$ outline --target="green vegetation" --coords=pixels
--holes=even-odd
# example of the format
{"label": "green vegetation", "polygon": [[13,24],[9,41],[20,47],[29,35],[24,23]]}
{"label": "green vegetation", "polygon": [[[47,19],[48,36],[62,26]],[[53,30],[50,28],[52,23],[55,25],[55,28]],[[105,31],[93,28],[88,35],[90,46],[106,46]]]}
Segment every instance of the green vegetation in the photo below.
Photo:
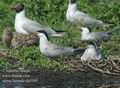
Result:
{"label": "green vegetation", "polygon": [[[80,32],[75,25],[71,24],[68,22],[66,22],[66,20],[65,16],[68,4],[68,0],[18,0],[21,2],[25,4],[27,9],[27,16],[32,19],[37,21],[46,26],[48,26],[55,29],[55,28],[68,31],[71,34],[62,38],[51,38],[50,41],[57,44],[65,46],[78,47],[84,46],[82,45],[80,41]],[[32,47],[21,47],[17,49],[14,49],[10,50],[10,54],[15,57],[18,58],[19,64],[19,66],[23,67],[27,66],[32,67],[36,66],[40,68],[58,70],[68,70],[71,68],[66,64],[64,63],[65,59],[72,59],[80,59],[80,57],[64,57],[66,58],[64,59],[58,58],[54,59],[50,59],[40,54],[39,48],[35,46],[30,46]],[[78,0],[77,2],[79,10],[83,11],[92,16],[96,18],[105,21],[103,22],[114,24],[113,27],[118,26],[119,26],[120,22],[120,5],[119,0]],[[10,10],[10,7],[15,5],[18,2],[15,0],[0,0],[0,37],[2,36],[3,30],[4,28],[9,26],[13,28],[14,30],[14,20],[15,12]],[[120,57],[120,32],[112,37],[110,41],[104,43],[103,46],[103,51],[105,55],[105,56],[110,55],[119,55]],[[2,60],[4,59],[0,60],[0,69],[5,68],[11,67],[12,65],[6,59]],[[0,49],[5,48],[0,38]],[[108,29],[100,29],[102,30],[93,29],[96,31],[102,31],[111,30],[110,28]]]}

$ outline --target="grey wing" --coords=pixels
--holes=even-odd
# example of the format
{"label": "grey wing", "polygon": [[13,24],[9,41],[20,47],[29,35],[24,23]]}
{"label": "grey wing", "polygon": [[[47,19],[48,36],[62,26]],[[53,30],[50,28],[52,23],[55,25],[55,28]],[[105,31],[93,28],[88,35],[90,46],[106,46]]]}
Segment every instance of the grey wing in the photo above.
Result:
{"label": "grey wing", "polygon": [[76,12],[76,15],[77,19],[83,21],[84,25],[87,26],[91,27],[94,26],[102,26],[103,24],[103,22],[92,17],[88,15],[83,12]]}
{"label": "grey wing", "polygon": [[55,33],[55,31],[51,29],[40,24],[36,22],[31,20],[26,20],[28,21],[23,24],[23,27],[27,32],[32,33],[30,32],[35,32],[41,30],[45,30],[49,35],[50,33],[50,35]]}
{"label": "grey wing", "polygon": [[104,32],[92,32],[91,35],[92,37],[93,35],[94,39],[100,39],[104,38],[108,36],[108,34]]}
{"label": "grey wing", "polygon": [[84,20],[86,26],[92,27],[95,26],[99,26],[99,27],[103,25],[103,22],[99,20],[89,17],[86,17]]}
{"label": "grey wing", "polygon": [[71,47],[64,47],[57,45],[53,45],[55,44],[51,45],[52,48],[53,46],[53,51],[54,49],[55,53],[65,54],[66,53],[70,53],[74,52],[74,49]]}
{"label": "grey wing", "polygon": [[87,15],[87,14],[83,12],[78,11],[74,14],[78,15],[78,17],[82,16],[85,17],[89,17],[89,15]]}
{"label": "grey wing", "polygon": [[82,12],[78,11],[76,13],[75,12],[73,16],[75,20],[79,22],[84,20],[85,17],[88,17],[88,15]]}
{"label": "grey wing", "polygon": [[98,60],[99,59],[103,58],[103,55],[101,49],[97,48],[96,52],[97,51]]}

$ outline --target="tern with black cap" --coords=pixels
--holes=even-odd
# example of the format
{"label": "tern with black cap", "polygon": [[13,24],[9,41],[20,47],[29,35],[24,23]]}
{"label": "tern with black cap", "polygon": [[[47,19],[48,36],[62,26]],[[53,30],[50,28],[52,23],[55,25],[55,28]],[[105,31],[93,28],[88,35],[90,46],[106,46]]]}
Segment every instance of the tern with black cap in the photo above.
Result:
{"label": "tern with black cap", "polygon": [[84,41],[101,41],[109,39],[111,36],[119,31],[120,31],[120,27],[118,25],[116,28],[115,26],[112,30],[105,32],[92,32],[90,28],[85,27],[81,27],[81,32],[82,30],[81,35],[81,40]]}
{"label": "tern with black cap", "polygon": [[50,28],[46,27],[35,21],[28,19],[25,14],[26,12],[25,13],[25,8],[23,4],[18,3],[15,7],[16,8],[14,8],[16,12],[15,21],[15,29],[18,33],[27,34],[41,30],[45,30],[49,36],[56,36],[60,37],[66,35],[67,33],[63,31],[60,31],[54,30]]}
{"label": "tern with black cap", "polygon": [[69,3],[68,8],[66,14],[66,19],[70,22],[76,24],[82,24],[82,26],[87,27],[100,27],[105,26],[103,27],[110,26],[108,24],[104,24],[104,22],[100,20],[98,20],[90,16],[83,12],[79,11],[77,7],[76,0],[69,0]]}
{"label": "tern with black cap", "polygon": [[87,61],[92,59],[97,60],[99,60],[103,58],[102,52],[100,48],[95,47],[94,43],[92,42],[88,42],[87,47],[87,48],[84,53],[81,57],[82,62],[83,61]]}
{"label": "tern with black cap", "polygon": [[46,56],[51,57],[55,57],[63,55],[76,54],[80,54],[84,52],[86,50],[83,48],[74,49],[73,47],[67,47],[54,44],[49,41],[49,38],[47,33],[45,32],[47,31],[41,30],[37,32],[38,37],[39,35],[40,40],[39,41],[39,45],[41,53],[45,55]]}

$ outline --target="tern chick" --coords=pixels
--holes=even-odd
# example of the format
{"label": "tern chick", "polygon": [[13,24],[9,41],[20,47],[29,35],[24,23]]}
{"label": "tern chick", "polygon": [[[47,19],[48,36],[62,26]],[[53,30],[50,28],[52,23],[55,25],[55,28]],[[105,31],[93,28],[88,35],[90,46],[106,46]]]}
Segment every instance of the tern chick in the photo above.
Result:
{"label": "tern chick", "polygon": [[12,46],[11,45],[11,43],[13,36],[13,34],[11,28],[7,27],[6,27],[3,32],[2,39],[2,40],[5,46],[6,45],[8,47]]}
{"label": "tern chick", "polygon": [[89,43],[87,46],[87,48],[84,53],[81,57],[82,62],[83,61],[87,61],[92,59],[97,60],[98,60],[102,59],[103,55],[102,54],[102,50],[101,52],[100,48],[95,47],[94,43],[90,42]]}

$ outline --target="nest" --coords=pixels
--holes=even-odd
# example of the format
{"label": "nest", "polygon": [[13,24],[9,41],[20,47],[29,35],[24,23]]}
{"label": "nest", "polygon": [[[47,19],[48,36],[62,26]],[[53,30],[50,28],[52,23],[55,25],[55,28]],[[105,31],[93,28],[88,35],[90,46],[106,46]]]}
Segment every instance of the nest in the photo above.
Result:
{"label": "nest", "polygon": [[115,59],[117,60],[113,59],[109,59],[103,60],[104,59],[100,60],[92,60],[84,62],[80,60],[67,60],[66,63],[70,65],[72,67],[72,71],[80,71],[87,72],[91,71],[96,72],[103,74],[112,75],[120,76],[120,60]]}

